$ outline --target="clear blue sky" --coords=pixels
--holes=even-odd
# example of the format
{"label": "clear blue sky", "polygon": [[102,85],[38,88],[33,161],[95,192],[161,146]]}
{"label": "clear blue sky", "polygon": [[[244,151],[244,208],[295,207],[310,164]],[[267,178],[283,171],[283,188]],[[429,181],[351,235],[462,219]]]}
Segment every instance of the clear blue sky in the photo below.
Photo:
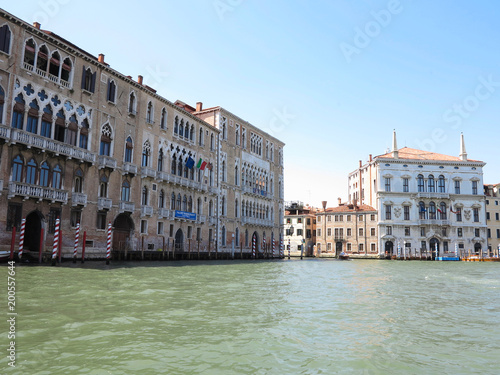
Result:
{"label": "clear blue sky", "polygon": [[140,74],[163,96],[173,101],[179,99],[191,104],[202,101],[205,107],[220,105],[285,142],[285,200],[302,200],[318,207],[323,199],[331,206],[336,205],[337,197],[347,199],[347,174],[356,168],[360,159],[366,161],[369,154],[382,154],[391,144],[392,130],[397,129],[399,147],[407,146],[458,156],[460,132],[464,132],[469,158],[486,161],[484,183],[500,183],[500,169],[498,160],[500,107],[500,4],[493,1],[409,0],[374,1],[320,0],[265,0],[123,1],[119,2],[52,0],[24,0],[1,5],[8,11],[27,22],[40,21],[43,29],[51,30],[93,54],[104,53],[109,64],[122,73],[136,77]]}

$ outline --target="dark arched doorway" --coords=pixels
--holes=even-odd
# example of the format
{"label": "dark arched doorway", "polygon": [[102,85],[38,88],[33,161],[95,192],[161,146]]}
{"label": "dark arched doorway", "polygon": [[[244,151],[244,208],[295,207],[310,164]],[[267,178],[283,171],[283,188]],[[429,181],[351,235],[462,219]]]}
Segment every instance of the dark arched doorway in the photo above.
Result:
{"label": "dark arched doorway", "polygon": [[393,255],[393,251],[394,245],[392,241],[386,241],[385,246],[385,253],[386,257],[391,257]]}
{"label": "dark arched doorway", "polygon": [[132,234],[134,230],[134,224],[132,219],[128,213],[122,213],[117,216],[114,221],[113,228],[114,226],[113,235],[113,250],[123,251],[131,249],[130,244],[130,239]]}
{"label": "dark arched doorway", "polygon": [[28,250],[32,252],[37,252],[39,251],[42,222],[44,218],[40,211],[36,210],[30,213],[26,218],[25,230],[24,243],[24,249]]}
{"label": "dark arched doorway", "polygon": [[435,257],[438,256],[440,249],[440,244],[438,239],[433,237],[430,241],[430,247],[431,255],[432,253]]}
{"label": "dark arched doorway", "polygon": [[183,250],[184,242],[183,244],[184,238],[183,231],[179,228],[176,233],[175,236],[175,251],[178,252],[182,252]]}
{"label": "dark arched doorway", "polygon": [[252,236],[252,244],[251,242],[252,253],[255,252],[256,256],[257,257],[258,257],[259,249],[259,238],[257,232],[254,232]]}

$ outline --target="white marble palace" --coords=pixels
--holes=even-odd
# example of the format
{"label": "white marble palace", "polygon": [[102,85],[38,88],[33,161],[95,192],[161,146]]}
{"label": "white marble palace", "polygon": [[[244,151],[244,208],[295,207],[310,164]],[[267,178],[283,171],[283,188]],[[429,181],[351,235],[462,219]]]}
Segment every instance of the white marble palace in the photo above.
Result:
{"label": "white marble palace", "polygon": [[485,210],[485,197],[483,193],[483,167],[485,163],[481,161],[468,159],[463,136],[460,141],[460,153],[458,157],[445,155],[406,147],[398,149],[394,131],[392,151],[374,158],[370,155],[368,163],[362,164],[348,176],[349,201],[374,206],[378,211],[378,247],[380,256],[389,256],[405,250],[406,254],[435,253],[437,248],[441,256],[449,252],[474,252],[487,251],[487,234]]}

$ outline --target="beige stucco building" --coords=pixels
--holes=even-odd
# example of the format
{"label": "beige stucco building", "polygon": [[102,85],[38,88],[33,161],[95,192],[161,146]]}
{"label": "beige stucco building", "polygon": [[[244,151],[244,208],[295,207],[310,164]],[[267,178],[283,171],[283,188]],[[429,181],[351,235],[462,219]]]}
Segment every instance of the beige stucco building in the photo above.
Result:
{"label": "beige stucco building", "polygon": [[486,215],[486,220],[488,243],[488,251],[492,254],[497,256],[500,244],[500,184],[484,184],[484,192],[486,199],[485,203]]}
{"label": "beige stucco building", "polygon": [[152,250],[175,246],[179,252],[194,249],[227,251],[233,247],[241,247],[243,252],[251,252],[251,237],[280,239],[283,210],[283,143],[220,107],[199,112],[181,102],[173,103],[145,84],[140,76],[135,80],[115,70],[106,63],[104,55],[94,56],[57,35],[41,29],[40,24],[31,25],[0,9],[0,228],[1,244],[9,244],[13,228],[19,229],[22,218],[26,218],[26,250],[37,251],[41,245],[47,251],[51,248],[57,216],[61,218],[63,249],[70,251],[73,245],[75,226],[79,221],[86,234],[88,253],[102,254],[106,246],[106,227],[111,222],[113,229],[113,249]]}
{"label": "beige stucco building", "polygon": [[364,204],[359,205],[355,202],[342,204],[339,199],[339,206],[320,210],[316,214],[316,251],[323,256],[337,256],[343,252],[354,258],[378,258],[382,256],[379,252],[377,236],[377,211],[372,207]]}

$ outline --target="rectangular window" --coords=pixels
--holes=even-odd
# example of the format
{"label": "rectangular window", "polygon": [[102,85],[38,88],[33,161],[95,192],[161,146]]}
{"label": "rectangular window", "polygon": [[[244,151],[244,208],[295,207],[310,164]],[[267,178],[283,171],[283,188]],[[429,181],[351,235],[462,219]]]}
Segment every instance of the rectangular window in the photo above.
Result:
{"label": "rectangular window", "polygon": [[22,218],[22,204],[14,203],[9,203],[8,205],[7,218],[7,223],[6,230],[8,231],[12,231],[15,226],[17,232],[19,232]]}
{"label": "rectangular window", "polygon": [[[199,241],[201,241],[201,228],[197,228],[196,240]],[[236,237],[236,243],[240,242],[239,241],[238,237],[237,239]]]}
{"label": "rectangular window", "polygon": [[497,220],[498,222],[499,218],[499,213],[497,213],[499,212],[495,213],[495,220]]}
{"label": "rectangular window", "polygon": [[359,235],[361,238],[364,234],[364,229],[363,228],[359,228]]}
{"label": "rectangular window", "polygon": [[409,192],[409,179],[407,178],[403,178],[403,192]]}
{"label": "rectangular window", "polygon": [[410,236],[410,227],[405,227],[404,231],[405,229],[405,236]]}
{"label": "rectangular window", "polygon": [[320,237],[321,237],[321,229],[317,229],[317,236]]}
{"label": "rectangular window", "polygon": [[291,223],[291,219],[289,218],[287,218],[286,221],[287,224],[290,224]]}
{"label": "rectangular window", "polygon": [[391,214],[392,210],[392,206],[390,205],[386,205],[385,208],[385,216],[386,220],[391,220],[392,216]]}
{"label": "rectangular window", "polygon": [[404,220],[410,220],[410,206],[404,206]]}
{"label": "rectangular window", "polygon": [[362,243],[360,244],[359,245],[359,251],[364,251],[364,244]]}
{"label": "rectangular window", "polygon": [[478,193],[478,186],[477,181],[473,180],[475,181],[472,181],[472,193],[473,195],[477,195]]}
{"label": "rectangular window", "polygon": [[461,228],[457,228],[457,237],[463,237],[463,229]]}
{"label": "rectangular window", "polygon": [[500,238],[500,229],[496,229],[496,237],[497,239]]}
{"label": "rectangular window", "polygon": [[474,231],[475,237],[480,237],[480,230],[479,228],[475,228]]}
{"label": "rectangular window", "polygon": [[307,223],[306,221],[307,225],[311,225],[311,219],[309,218],[307,218]]}
{"label": "rectangular window", "polygon": [[389,178],[385,178],[385,190],[386,192],[390,192],[391,190],[391,179]]}
{"label": "rectangular window", "polygon": [[352,248],[351,243],[347,243],[347,251],[350,252],[351,252],[351,246]]}
{"label": "rectangular window", "polygon": [[327,243],[327,251],[331,251],[332,249],[332,243]]}
{"label": "rectangular window", "polygon": [[297,229],[297,236],[302,236],[303,234],[303,230],[301,229]]}
{"label": "rectangular window", "polygon": [[491,238],[491,229],[489,228],[487,228],[487,237],[490,238]]}
{"label": "rectangular window", "polygon": [[346,232],[348,237],[351,237],[352,235],[352,229],[351,228],[347,228],[347,232]]}
{"label": "rectangular window", "polygon": [[456,214],[456,220],[457,222],[461,222],[462,220],[462,213],[461,208],[457,208],[456,211],[457,209]]}
{"label": "rectangular window", "polygon": [[375,214],[371,214],[370,219],[371,221],[375,221],[376,219]]}
{"label": "rectangular window", "polygon": [[71,210],[70,217],[70,224],[72,228],[76,227],[78,223],[81,223],[81,210]]}
{"label": "rectangular window", "polygon": [[141,220],[141,225],[140,230],[141,228],[141,234],[146,234],[147,232],[147,220]]}
{"label": "rectangular window", "polygon": [[426,250],[426,241],[421,241],[421,250]]}
{"label": "rectangular window", "polygon": [[96,228],[99,229],[106,229],[106,220],[107,212],[105,211],[98,211],[97,213],[97,217]]}
{"label": "rectangular window", "polygon": [[330,215],[328,215],[327,220],[329,222],[333,221],[332,220],[332,216]]}
{"label": "rectangular window", "polygon": [[346,220],[346,221],[350,222],[351,220],[351,215],[347,215]]}
{"label": "rectangular window", "polygon": [[447,235],[447,228],[443,227],[441,231],[443,232],[441,233],[443,237],[446,237]]}
{"label": "rectangular window", "polygon": [[159,235],[163,235],[164,227],[164,223],[162,222],[157,222],[157,234]]}
{"label": "rectangular window", "polygon": [[473,208],[474,223],[475,222],[479,222],[479,209],[477,208]]}
{"label": "rectangular window", "polygon": [[317,218],[317,222],[320,223],[321,223],[321,216],[318,216]]}
{"label": "rectangular window", "polygon": [[192,226],[188,226],[187,231],[187,238],[190,239],[192,238]]}
{"label": "rectangular window", "polygon": [[364,220],[364,216],[363,215],[359,215],[359,222],[363,222]]}
{"label": "rectangular window", "polygon": [[426,228],[424,227],[420,227],[420,235],[421,237],[425,237],[426,235]]}
{"label": "rectangular window", "polygon": [[486,219],[489,220],[490,220],[490,212],[486,212]]}
{"label": "rectangular window", "polygon": [[371,252],[376,252],[376,245],[377,244],[373,243],[371,245]]}
{"label": "rectangular window", "polygon": [[297,223],[302,223],[302,218],[298,218],[297,221]]}
{"label": "rectangular window", "polygon": [[371,236],[375,236],[376,235],[376,231],[375,228],[371,228],[370,230],[370,234]]}
{"label": "rectangular window", "polygon": [[455,194],[460,194],[460,180],[455,180]]}
{"label": "rectangular window", "polygon": [[386,229],[386,234],[388,235],[392,235],[392,226],[387,226]]}
{"label": "rectangular window", "polygon": [[327,236],[330,237],[331,237],[332,233],[332,232],[331,228],[327,228]]}
{"label": "rectangular window", "polygon": [[334,218],[335,222],[338,222],[339,220],[339,215],[335,215]]}

